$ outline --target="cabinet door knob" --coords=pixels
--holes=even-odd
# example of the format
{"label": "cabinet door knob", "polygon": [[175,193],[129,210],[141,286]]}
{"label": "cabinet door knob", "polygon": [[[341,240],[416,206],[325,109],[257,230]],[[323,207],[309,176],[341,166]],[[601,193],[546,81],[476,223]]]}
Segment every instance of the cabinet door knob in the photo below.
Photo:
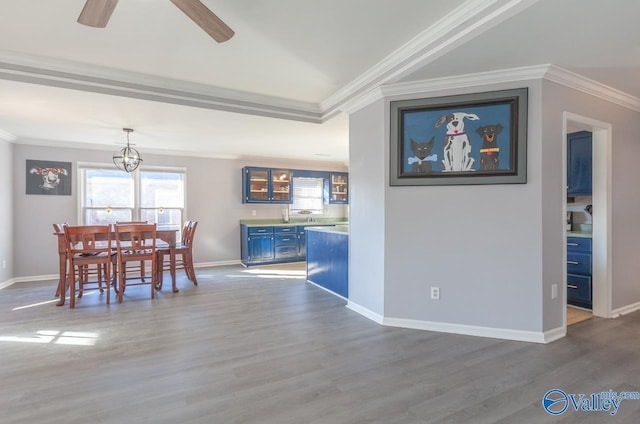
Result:
{"label": "cabinet door knob", "polygon": [[567,284],[567,288],[574,289],[578,289],[578,286],[574,285]]}
{"label": "cabinet door knob", "polygon": [[567,261],[567,264],[578,265],[579,263],[580,262],[572,261]]}

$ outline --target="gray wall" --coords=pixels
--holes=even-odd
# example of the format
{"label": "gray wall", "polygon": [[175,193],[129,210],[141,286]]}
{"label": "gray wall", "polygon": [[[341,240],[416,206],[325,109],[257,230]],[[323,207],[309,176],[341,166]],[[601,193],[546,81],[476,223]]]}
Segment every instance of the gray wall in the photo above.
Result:
{"label": "gray wall", "polygon": [[[13,275],[13,265],[14,261],[13,248],[13,241],[14,227],[13,216],[14,211],[12,199],[13,195],[12,173],[13,165],[12,157],[13,149],[13,145],[5,140],[0,139],[0,179],[6,183],[0,186],[0,219],[0,284],[11,279]],[[4,260],[6,268],[2,266]]]}
{"label": "gray wall", "polygon": [[[397,318],[518,330],[542,331],[541,284],[542,261],[541,216],[542,180],[541,176],[540,83],[533,82],[513,85],[499,85],[472,90],[476,92],[523,87],[529,87],[528,144],[527,184],[394,187],[385,186],[386,225],[385,315]],[[440,300],[430,300],[430,289],[433,285],[440,288]],[[438,92],[437,96],[462,94],[464,89]],[[389,98],[396,100],[416,97]],[[563,281],[558,274],[556,283]]]}
{"label": "gray wall", "polygon": [[[57,245],[52,233],[52,223],[65,221],[74,224],[78,222],[78,207],[77,162],[111,163],[112,151],[38,146],[36,141],[20,140],[20,144],[13,145],[13,161],[16,165],[13,171],[13,192],[15,216],[12,221],[15,225],[16,231],[14,236],[15,254],[15,268],[9,276],[18,278],[57,274]],[[282,205],[242,204],[242,184],[241,167],[246,166],[260,166],[345,171],[344,165],[323,162],[235,160],[160,155],[147,153],[140,149],[146,166],[168,166],[185,167],[187,171],[187,205],[185,218],[199,221],[194,248],[194,262],[199,263],[210,263],[240,260],[239,219],[279,219]],[[71,196],[25,195],[25,159],[69,161],[74,165],[73,188]],[[347,207],[342,205],[328,205],[328,216],[347,216]],[[257,215],[251,216],[254,209]]]}
{"label": "gray wall", "polygon": [[385,194],[387,162],[384,153],[386,149],[386,123],[381,117],[384,113],[384,102],[381,100],[350,116],[350,169],[357,169],[356,173],[350,172],[351,191],[350,195],[349,278],[349,295],[350,301],[379,315],[384,315],[385,266]]}
{"label": "gray wall", "polygon": [[[561,165],[562,115],[565,111],[607,123],[612,124],[612,189],[611,195],[612,211],[611,221],[612,227],[612,310],[640,302],[640,262],[637,255],[640,236],[640,191],[637,186],[640,179],[640,167],[637,162],[640,157],[640,113],[546,80],[543,85],[544,106],[543,111],[544,116],[543,139],[546,145],[544,161],[545,165],[545,174],[548,178],[545,188],[544,204],[545,254],[545,263],[550,263],[558,255],[558,223],[553,219],[561,205],[562,197],[557,170]],[[545,317],[554,310],[545,304]],[[558,267],[562,265],[554,263],[553,267]]]}
{"label": "gray wall", "polygon": [[[640,117],[638,113],[575,90],[543,80],[504,84],[385,98],[351,114],[351,232],[350,293],[354,294],[351,300],[384,317],[522,331],[543,332],[561,327],[563,323],[563,296],[551,300],[551,285],[562,287],[564,268],[562,262],[565,239],[562,216],[563,198],[563,112],[570,112],[613,124],[612,185],[613,309],[640,302],[640,261],[636,260],[637,242],[640,237],[640,193],[635,186],[640,177],[637,159],[640,155]],[[527,185],[442,186],[390,187],[388,183],[389,141],[389,101],[440,96],[514,88],[529,87]],[[441,287],[441,300],[430,300],[431,286]]]}

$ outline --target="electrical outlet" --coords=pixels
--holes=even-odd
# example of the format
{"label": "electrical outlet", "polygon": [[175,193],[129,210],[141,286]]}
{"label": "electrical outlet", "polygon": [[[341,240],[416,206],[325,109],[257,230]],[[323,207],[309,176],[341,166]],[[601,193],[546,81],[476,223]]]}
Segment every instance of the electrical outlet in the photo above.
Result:
{"label": "electrical outlet", "polygon": [[251,212],[251,216],[255,217],[256,215],[257,217],[257,212],[256,210],[252,210]]}
{"label": "electrical outlet", "polygon": [[437,300],[440,299],[440,288],[438,287],[431,287],[431,299]]}
{"label": "electrical outlet", "polygon": [[558,286],[557,284],[553,284],[551,287],[551,298],[553,299],[557,298],[558,294]]}

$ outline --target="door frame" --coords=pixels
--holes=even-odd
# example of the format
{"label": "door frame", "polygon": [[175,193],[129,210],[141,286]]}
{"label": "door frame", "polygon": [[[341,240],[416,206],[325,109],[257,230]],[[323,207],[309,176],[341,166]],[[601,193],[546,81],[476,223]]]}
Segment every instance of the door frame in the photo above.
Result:
{"label": "door frame", "polygon": [[[565,222],[567,211],[567,183],[566,179],[567,171],[567,128],[571,127],[592,132],[593,136],[592,151],[593,159],[592,180],[593,184],[592,197],[593,212],[592,275],[592,310],[595,317],[612,318],[612,244],[611,240],[612,230],[612,201],[611,197],[612,189],[612,169],[611,165],[612,151],[612,124],[569,112],[563,112],[563,207],[561,218]],[[567,289],[566,248],[563,248],[563,324],[566,329],[566,297]]]}

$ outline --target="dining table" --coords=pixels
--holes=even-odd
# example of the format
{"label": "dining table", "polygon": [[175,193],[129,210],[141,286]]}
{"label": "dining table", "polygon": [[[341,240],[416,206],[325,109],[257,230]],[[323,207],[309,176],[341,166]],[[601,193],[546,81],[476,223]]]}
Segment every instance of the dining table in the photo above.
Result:
{"label": "dining table", "polygon": [[[66,245],[65,232],[56,232],[53,233],[57,238],[58,242],[59,264],[59,279],[56,294],[59,298],[56,306],[61,306],[65,304],[66,291],[68,286],[68,278],[73,278],[73,272],[69,268],[68,250]],[[166,248],[169,250],[170,262],[170,273],[172,281],[172,291],[175,293],[179,292],[176,283],[176,263],[177,229],[157,229],[156,234],[157,248]],[[114,251],[115,249],[115,230],[112,226],[112,231],[111,238]],[[114,277],[118,274],[114,273]]]}

